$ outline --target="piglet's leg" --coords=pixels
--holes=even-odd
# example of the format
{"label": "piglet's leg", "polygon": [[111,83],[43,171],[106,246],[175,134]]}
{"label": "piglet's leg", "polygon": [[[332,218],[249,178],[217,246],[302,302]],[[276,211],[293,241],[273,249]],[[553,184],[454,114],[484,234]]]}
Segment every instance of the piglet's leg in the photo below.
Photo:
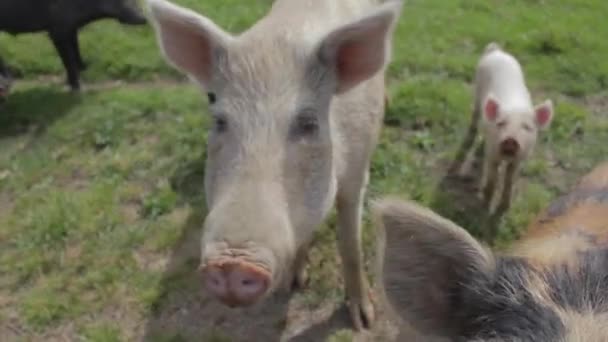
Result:
{"label": "piglet's leg", "polygon": [[338,245],[343,265],[343,272],[345,285],[347,304],[354,327],[358,330],[369,327],[374,319],[374,308],[369,296],[369,287],[363,269],[361,231],[361,218],[363,199],[367,178],[367,170],[356,176],[351,173],[339,191],[337,197]]}
{"label": "piglet's leg", "polygon": [[503,213],[507,211],[511,206],[514,184],[516,180],[519,173],[520,167],[520,162],[516,161],[510,161],[506,167],[503,188],[501,198],[499,204],[497,208],[497,212]]}
{"label": "piglet's leg", "polygon": [[483,200],[485,201],[486,208],[490,209],[496,185],[498,170],[500,164],[500,160],[486,150],[484,160],[484,164],[481,189],[482,189]]}

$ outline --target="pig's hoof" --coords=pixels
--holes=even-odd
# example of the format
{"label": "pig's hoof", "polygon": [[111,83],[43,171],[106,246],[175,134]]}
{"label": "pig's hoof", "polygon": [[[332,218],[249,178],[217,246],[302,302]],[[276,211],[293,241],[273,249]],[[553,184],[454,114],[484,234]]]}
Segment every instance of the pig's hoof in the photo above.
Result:
{"label": "pig's hoof", "polygon": [[357,300],[349,299],[347,301],[347,305],[351,319],[356,330],[360,331],[364,329],[369,329],[374,321],[375,317],[375,311],[374,306],[371,300],[369,295],[367,295]]}

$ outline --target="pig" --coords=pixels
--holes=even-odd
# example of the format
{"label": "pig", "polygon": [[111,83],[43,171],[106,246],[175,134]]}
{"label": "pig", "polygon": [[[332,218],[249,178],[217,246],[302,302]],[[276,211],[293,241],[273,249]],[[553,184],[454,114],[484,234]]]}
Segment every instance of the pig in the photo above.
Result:
{"label": "pig", "polygon": [[203,15],[164,0],[148,0],[148,7],[162,53],[168,63],[191,78],[207,95],[213,120],[208,136],[204,187],[208,211],[203,226],[200,270],[209,294],[230,307],[244,307],[260,303],[275,290],[301,286],[305,280],[304,266],[314,231],[324,220],[335,203],[337,211],[337,245],[341,257],[347,303],[355,329],[365,329],[374,320],[374,310],[362,263],[361,228],[362,203],[367,182],[370,159],[377,142],[384,115],[385,71],[390,59],[392,36],[403,3],[399,0],[378,3],[368,0],[279,0],[274,2],[268,14],[243,33],[233,36]]}
{"label": "pig", "polygon": [[468,138],[473,142],[477,134],[478,126],[481,120],[484,140],[484,156],[483,171],[481,183],[481,195],[490,209],[495,191],[499,170],[504,164],[503,184],[502,193],[497,207],[501,211],[508,210],[512,201],[513,185],[519,173],[522,164],[531,154],[536,144],[539,131],[547,129],[550,125],[554,113],[552,100],[548,99],[540,104],[533,106],[530,94],[525,82],[524,74],[518,61],[513,56],[505,52],[497,43],[493,42],[487,45],[477,67],[475,78],[474,95],[474,106]]}
{"label": "pig", "polygon": [[80,89],[79,73],[87,68],[81,56],[78,40],[78,30],[91,22],[106,18],[113,18],[124,24],[131,25],[142,25],[147,22],[143,13],[139,8],[136,0],[62,0],[58,1],[48,0],[2,0],[0,4],[0,31],[4,31],[14,35],[22,33],[47,32],[59,55],[67,73],[67,83],[74,92]]}
{"label": "pig", "polygon": [[0,58],[0,103],[4,102],[6,99],[10,91],[12,80],[12,78],[7,66],[6,65],[3,61],[1,57]]}
{"label": "pig", "polygon": [[372,205],[373,221],[380,231],[381,240],[378,245],[377,276],[390,312],[396,315],[404,328],[409,324],[421,333],[449,341],[569,341],[602,342],[608,340],[608,162],[604,162],[586,175],[570,192],[555,200],[531,222],[522,238],[506,251],[500,253],[492,251],[480,243],[463,228],[416,203],[392,198],[383,198]]}

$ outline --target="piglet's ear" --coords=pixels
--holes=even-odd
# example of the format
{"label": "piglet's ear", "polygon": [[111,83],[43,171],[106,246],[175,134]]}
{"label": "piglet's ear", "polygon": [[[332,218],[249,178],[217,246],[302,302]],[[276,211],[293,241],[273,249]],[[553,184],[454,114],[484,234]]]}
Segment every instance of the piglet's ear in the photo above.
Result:
{"label": "piglet's ear", "polygon": [[483,105],[483,115],[485,120],[489,122],[495,122],[499,115],[499,104],[496,98],[491,94],[489,94],[486,98]]}
{"label": "piglet's ear", "polygon": [[553,118],[553,105],[551,100],[547,100],[539,105],[535,107],[535,121],[539,129],[546,129],[550,124]]}
{"label": "piglet's ear", "polygon": [[385,3],[372,13],[356,21],[336,29],[322,40],[319,50],[319,57],[325,66],[335,70],[337,81],[337,93],[345,92],[371,77],[384,68],[390,58],[391,42],[395,24],[402,8],[402,0],[393,0]]}
{"label": "piglet's ear", "polygon": [[161,50],[167,61],[179,70],[198,81],[203,87],[207,87],[216,66],[215,55],[225,49],[232,37],[217,26],[209,19],[190,10],[173,4],[164,0],[148,0],[148,6],[152,21]]}

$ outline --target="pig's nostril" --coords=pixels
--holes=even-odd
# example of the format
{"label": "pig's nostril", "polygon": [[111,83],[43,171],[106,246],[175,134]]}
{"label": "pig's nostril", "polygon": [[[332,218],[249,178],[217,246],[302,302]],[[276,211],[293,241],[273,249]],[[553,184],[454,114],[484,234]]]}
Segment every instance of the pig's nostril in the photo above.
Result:
{"label": "pig's nostril", "polygon": [[205,284],[207,288],[213,295],[218,296],[225,296],[228,291],[228,281],[223,271],[216,267],[209,267],[204,269],[203,270],[203,275],[205,279]]}
{"label": "pig's nostril", "polygon": [[247,263],[243,263],[235,266],[232,270],[230,277],[231,290],[243,305],[249,304],[254,302],[265,293],[268,288],[270,281],[270,276],[268,272],[254,265],[251,265]]}
{"label": "pig's nostril", "polygon": [[256,297],[262,294],[265,290],[265,282],[260,279],[244,279],[240,281],[240,285],[237,285],[234,289],[238,296],[246,301],[255,300]]}

